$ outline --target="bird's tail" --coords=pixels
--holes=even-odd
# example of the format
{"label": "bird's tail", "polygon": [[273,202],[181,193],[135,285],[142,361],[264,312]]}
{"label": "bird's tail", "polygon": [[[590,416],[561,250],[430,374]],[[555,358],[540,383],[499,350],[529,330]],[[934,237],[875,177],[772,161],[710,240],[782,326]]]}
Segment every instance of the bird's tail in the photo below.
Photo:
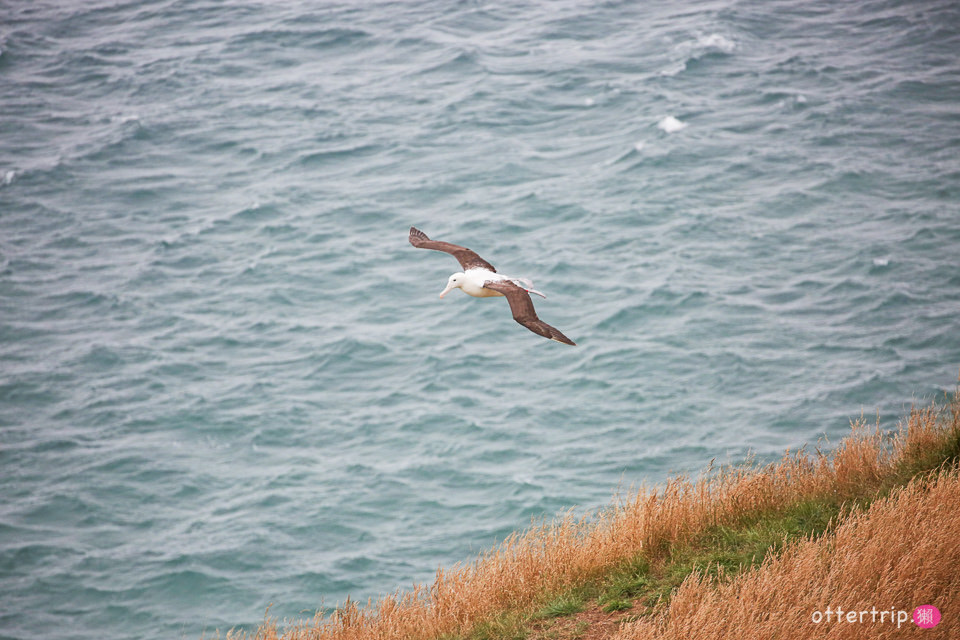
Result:
{"label": "bird's tail", "polygon": [[509,278],[512,283],[522,288],[529,293],[535,294],[545,299],[547,296],[543,293],[533,288],[534,284],[530,279],[521,277]]}

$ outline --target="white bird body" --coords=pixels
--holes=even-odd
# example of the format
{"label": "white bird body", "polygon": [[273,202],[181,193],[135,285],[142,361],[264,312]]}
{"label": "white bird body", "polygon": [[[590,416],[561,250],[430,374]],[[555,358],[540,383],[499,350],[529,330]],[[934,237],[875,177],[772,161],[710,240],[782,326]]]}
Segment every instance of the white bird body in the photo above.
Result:
{"label": "white bird body", "polygon": [[503,297],[504,293],[488,288],[485,284],[505,281],[516,285],[528,292],[546,298],[546,295],[532,288],[533,283],[525,278],[516,278],[507,276],[482,268],[472,268],[464,271],[455,273],[450,276],[446,287],[440,295],[441,298],[454,288],[459,288],[470,296],[477,297]]}
{"label": "white bird body", "polygon": [[459,288],[465,293],[474,297],[485,297],[504,296],[500,292],[484,287],[485,282],[505,280],[505,277],[489,270],[480,268],[475,268],[460,272],[455,273],[450,276],[446,287],[440,295],[442,297],[454,288]]}

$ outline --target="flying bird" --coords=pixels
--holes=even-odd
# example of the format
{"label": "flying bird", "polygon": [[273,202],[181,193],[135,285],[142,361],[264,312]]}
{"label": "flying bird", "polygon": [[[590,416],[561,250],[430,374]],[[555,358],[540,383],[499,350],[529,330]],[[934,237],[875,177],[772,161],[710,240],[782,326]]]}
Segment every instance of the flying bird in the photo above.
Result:
{"label": "flying bird", "polygon": [[432,240],[423,232],[412,226],[409,233],[409,242],[416,248],[431,249],[449,253],[458,260],[464,271],[451,274],[444,290],[440,294],[441,298],[455,288],[459,288],[465,293],[474,297],[490,297],[501,296],[507,298],[514,320],[536,334],[569,345],[576,344],[555,328],[539,319],[535,311],[530,295],[532,293],[547,298],[544,294],[532,288],[532,283],[525,279],[509,277],[497,273],[495,267],[468,248],[447,242]]}

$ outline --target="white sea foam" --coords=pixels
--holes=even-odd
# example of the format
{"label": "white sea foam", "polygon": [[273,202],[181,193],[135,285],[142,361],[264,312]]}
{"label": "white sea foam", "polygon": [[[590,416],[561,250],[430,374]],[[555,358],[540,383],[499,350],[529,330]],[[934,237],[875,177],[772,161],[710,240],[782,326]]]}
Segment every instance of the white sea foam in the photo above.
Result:
{"label": "white sea foam", "polygon": [[687,59],[677,63],[659,71],[659,75],[669,77],[675,76],[686,69],[687,65]]}
{"label": "white sea foam", "polygon": [[699,35],[697,39],[697,45],[704,49],[712,49],[728,54],[733,52],[736,48],[736,42],[720,34],[709,34],[707,35]]}
{"label": "white sea foam", "polygon": [[2,184],[5,186],[9,185],[15,180],[16,176],[16,171],[12,170],[7,170],[3,177]]}
{"label": "white sea foam", "polygon": [[657,126],[662,130],[668,134],[677,132],[685,128],[688,125],[673,116],[667,116],[660,120]]}
{"label": "white sea foam", "polygon": [[685,70],[690,62],[699,59],[707,53],[716,52],[724,54],[730,54],[738,48],[736,42],[720,34],[714,33],[710,34],[698,34],[695,40],[688,40],[680,43],[674,49],[681,59],[660,71],[659,76],[674,76]]}

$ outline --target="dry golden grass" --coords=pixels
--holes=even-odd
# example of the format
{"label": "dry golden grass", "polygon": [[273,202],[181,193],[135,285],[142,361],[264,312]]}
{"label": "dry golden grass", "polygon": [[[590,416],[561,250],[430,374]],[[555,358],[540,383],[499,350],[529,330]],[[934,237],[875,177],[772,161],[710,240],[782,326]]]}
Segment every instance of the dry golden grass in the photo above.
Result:
{"label": "dry golden grass", "polygon": [[[892,437],[883,436],[878,426],[869,430],[861,419],[851,433],[830,455],[787,454],[781,462],[758,468],[731,468],[711,472],[694,482],[681,478],[673,479],[658,491],[641,488],[591,517],[577,518],[570,516],[517,533],[471,563],[438,570],[435,583],[361,605],[347,601],[327,617],[282,624],[268,619],[256,632],[257,640],[291,639],[339,640],[396,639],[422,640],[463,635],[504,612],[529,611],[553,595],[598,579],[639,556],[654,561],[664,558],[672,548],[714,525],[734,526],[762,514],[778,512],[800,502],[817,499],[843,500],[873,494],[903,483],[919,471],[934,467],[955,449],[960,438],[960,405],[955,401],[947,411],[934,408],[913,411]],[[695,587],[685,585],[685,593]]]}
{"label": "dry golden grass", "polygon": [[[845,639],[922,637],[931,638],[960,638],[960,620],[956,619],[960,596],[960,482],[957,469],[944,470],[932,479],[919,479],[846,519],[830,536],[794,543],[781,554],[769,556],[759,569],[747,572],[727,582],[706,579],[693,573],[678,589],[665,613],[655,619],[633,622],[621,628],[614,640],[703,640],[735,638]],[[945,616],[937,627],[927,630],[916,627],[911,618],[914,607],[926,604],[937,606]],[[836,608],[843,611],[838,621]]]}

